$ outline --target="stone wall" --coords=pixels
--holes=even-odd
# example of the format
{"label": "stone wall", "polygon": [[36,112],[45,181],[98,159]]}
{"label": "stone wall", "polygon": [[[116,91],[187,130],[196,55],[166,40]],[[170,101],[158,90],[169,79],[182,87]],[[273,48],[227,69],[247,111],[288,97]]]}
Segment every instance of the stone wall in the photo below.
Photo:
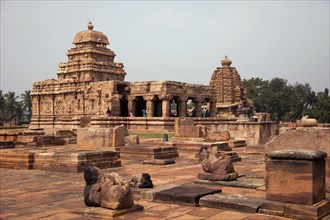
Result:
{"label": "stone wall", "polygon": [[115,151],[117,147],[125,146],[125,143],[124,138],[127,132],[126,133],[126,128],[123,126],[115,126],[117,127],[107,128],[95,128],[97,127],[89,128],[81,128],[77,130],[77,148],[80,150],[94,150],[107,149],[111,148]]}
{"label": "stone wall", "polygon": [[247,145],[251,146],[255,146],[260,144],[264,144],[271,140],[273,137],[279,134],[279,127],[277,122],[226,122],[222,122],[218,124],[215,124],[216,129],[220,131],[227,131],[230,133],[230,137],[233,138],[242,138],[246,139]]}

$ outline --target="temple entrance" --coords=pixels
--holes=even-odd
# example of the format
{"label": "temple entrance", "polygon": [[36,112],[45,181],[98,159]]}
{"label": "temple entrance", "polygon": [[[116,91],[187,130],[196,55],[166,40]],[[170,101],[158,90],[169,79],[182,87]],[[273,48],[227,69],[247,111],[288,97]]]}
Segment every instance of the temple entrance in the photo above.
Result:
{"label": "temple entrance", "polygon": [[124,117],[128,117],[129,116],[128,111],[128,101],[124,98],[123,97],[120,101],[120,116]]}
{"label": "temple entrance", "polygon": [[162,101],[160,100],[159,99],[157,95],[156,98],[154,100],[154,117],[162,117]]}
{"label": "temple entrance", "polygon": [[189,98],[187,101],[186,106],[187,104],[187,108],[186,117],[195,117],[196,108],[196,104],[193,99],[194,98]]}
{"label": "temple entrance", "polygon": [[142,117],[142,111],[143,109],[146,110],[146,102],[143,97],[144,96],[137,96],[135,99],[135,114],[133,114],[137,117]]}
{"label": "temple entrance", "polygon": [[179,113],[178,97],[173,97],[172,101],[171,99],[171,103],[170,106],[171,104],[170,110],[171,108],[170,117],[178,117]]}

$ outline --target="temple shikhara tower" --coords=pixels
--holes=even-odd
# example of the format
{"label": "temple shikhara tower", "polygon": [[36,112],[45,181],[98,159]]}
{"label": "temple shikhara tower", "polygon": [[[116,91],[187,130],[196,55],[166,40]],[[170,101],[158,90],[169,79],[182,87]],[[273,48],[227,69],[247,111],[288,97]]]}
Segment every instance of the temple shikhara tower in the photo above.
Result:
{"label": "temple shikhara tower", "polygon": [[[107,47],[109,43],[108,37],[101,32],[94,30],[93,23],[88,23],[88,29],[77,33],[73,40],[74,47],[67,51],[68,61],[60,63],[57,74],[58,78],[35,82],[31,93],[33,110],[30,128],[42,128],[78,128],[92,124],[97,125],[101,120],[108,125],[115,124],[130,124],[131,128],[138,128],[142,123],[148,129],[154,127],[145,125],[152,123],[159,129],[169,129],[169,121],[174,121],[174,117],[183,117],[190,116],[198,118],[205,116],[212,118],[233,118],[238,117],[237,111],[244,102],[244,90],[238,73],[235,68],[230,66],[231,62],[227,57],[221,61],[222,67],[218,67],[214,72],[211,79],[210,85],[190,84],[181,82],[167,81],[125,82],[125,75],[124,64],[115,62],[115,53]],[[193,115],[189,114],[187,103],[193,103],[194,108]],[[111,111],[111,120],[106,114],[108,107]],[[147,117],[138,122],[138,118],[144,116],[144,111]],[[128,115],[134,115],[135,119],[129,118]],[[154,120],[143,121],[149,118]]]}
{"label": "temple shikhara tower", "polygon": [[212,76],[209,84],[215,88],[216,101],[216,105],[218,114],[223,115],[229,116],[231,115],[235,117],[238,107],[244,107],[244,102],[247,102],[244,98],[244,91],[243,84],[241,80],[240,76],[235,67],[231,67],[232,61],[226,56],[221,62],[222,67],[217,67]]}
{"label": "temple shikhara tower", "polygon": [[102,32],[94,31],[93,26],[90,22],[88,25],[88,30],[77,33],[73,41],[75,48],[70,49],[67,54],[68,58],[68,62],[60,63],[57,75],[58,75],[58,80],[62,81],[66,79],[78,80],[80,82],[84,81],[85,82],[108,81],[116,80],[123,81],[126,74],[123,68],[124,67],[122,63],[114,63],[115,53],[111,50],[106,47],[109,43],[108,39]]}

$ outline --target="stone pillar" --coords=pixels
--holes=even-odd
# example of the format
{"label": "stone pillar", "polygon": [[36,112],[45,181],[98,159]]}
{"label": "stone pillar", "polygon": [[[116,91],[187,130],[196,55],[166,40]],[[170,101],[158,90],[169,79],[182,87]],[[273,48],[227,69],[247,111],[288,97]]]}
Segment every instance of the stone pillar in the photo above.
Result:
{"label": "stone pillar", "polygon": [[215,101],[211,101],[210,104],[209,113],[210,117],[216,117],[217,111],[216,106],[216,102]]}
{"label": "stone pillar", "polygon": [[180,96],[179,99],[178,103],[179,107],[179,109],[178,116],[180,117],[184,117],[186,116],[187,106],[186,101],[187,103],[188,97],[186,96]]}
{"label": "stone pillar", "polygon": [[170,100],[164,99],[162,101],[162,117],[170,117],[170,111],[171,109]]}
{"label": "stone pillar", "polygon": [[325,158],[327,154],[321,151],[307,150],[281,150],[269,152],[266,162],[266,201],[261,204],[259,211],[259,213],[266,214],[277,215],[297,219],[322,219],[326,216],[330,216],[330,201],[326,199],[325,182]]}
{"label": "stone pillar", "polygon": [[305,150],[280,150],[278,151],[273,151],[268,154],[268,158],[266,162],[266,199],[285,202],[305,204],[314,204],[324,199],[325,199],[325,158],[327,154],[321,151]]}
{"label": "stone pillar", "polygon": [[202,99],[200,98],[196,98],[195,114],[195,117],[201,117],[202,109],[202,101],[201,103]]}
{"label": "stone pillar", "polygon": [[128,97],[128,112],[130,113],[131,112],[135,113],[135,97]]}
{"label": "stone pillar", "polygon": [[149,95],[147,96],[143,96],[144,100],[146,100],[146,107],[147,117],[154,117],[154,100],[153,102],[154,97],[153,95]]}

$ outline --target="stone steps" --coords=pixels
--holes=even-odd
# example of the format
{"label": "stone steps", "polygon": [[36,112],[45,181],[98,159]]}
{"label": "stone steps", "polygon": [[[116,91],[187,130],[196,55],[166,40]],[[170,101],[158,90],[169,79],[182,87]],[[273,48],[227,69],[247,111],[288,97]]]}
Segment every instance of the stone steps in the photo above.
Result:
{"label": "stone steps", "polygon": [[229,141],[229,145],[231,148],[246,147],[247,145],[246,140],[244,139],[233,139],[235,140],[231,140]]}
{"label": "stone steps", "polygon": [[15,148],[15,143],[12,141],[0,141],[0,150],[3,149],[8,149]]}
{"label": "stone steps", "polygon": [[120,148],[120,157],[124,159],[143,160],[165,159],[168,159],[178,157],[179,155],[175,146],[156,146],[140,145],[136,145],[134,146],[125,146]]}

